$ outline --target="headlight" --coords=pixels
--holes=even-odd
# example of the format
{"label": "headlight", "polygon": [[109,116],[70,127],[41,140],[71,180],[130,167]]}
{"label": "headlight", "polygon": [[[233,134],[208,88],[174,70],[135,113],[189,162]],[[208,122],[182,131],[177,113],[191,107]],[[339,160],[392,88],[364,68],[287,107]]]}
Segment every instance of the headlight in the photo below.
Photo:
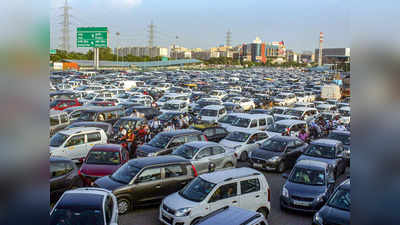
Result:
{"label": "headlight", "polygon": [[289,194],[287,189],[284,187],[283,186],[282,192],[282,196],[287,197],[285,198],[289,198]]}
{"label": "headlight", "polygon": [[323,198],[324,194],[322,194],[318,196],[315,200],[317,202],[322,202],[325,200]]}
{"label": "headlight", "polygon": [[267,161],[273,162],[276,162],[280,160],[280,157],[279,156],[275,156],[271,158]]}
{"label": "headlight", "polygon": [[179,217],[188,216],[190,214],[191,210],[191,208],[187,207],[189,208],[183,208],[179,209],[175,212],[175,216]]}
{"label": "headlight", "polygon": [[150,153],[149,152],[148,157],[153,157],[157,156],[157,153]]}
{"label": "headlight", "polygon": [[320,225],[324,224],[323,223],[323,220],[319,213],[318,212],[314,215],[313,222]]}

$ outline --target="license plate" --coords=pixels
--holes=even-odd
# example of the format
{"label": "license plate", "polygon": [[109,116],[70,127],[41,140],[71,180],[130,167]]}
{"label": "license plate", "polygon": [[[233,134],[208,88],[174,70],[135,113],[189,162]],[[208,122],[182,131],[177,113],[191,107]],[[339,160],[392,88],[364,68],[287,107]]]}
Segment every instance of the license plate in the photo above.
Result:
{"label": "license plate", "polygon": [[300,201],[294,200],[293,199],[293,204],[303,206],[308,206],[311,204],[308,202]]}
{"label": "license plate", "polygon": [[254,167],[258,167],[261,168],[262,166],[262,164],[254,163],[253,165]]}

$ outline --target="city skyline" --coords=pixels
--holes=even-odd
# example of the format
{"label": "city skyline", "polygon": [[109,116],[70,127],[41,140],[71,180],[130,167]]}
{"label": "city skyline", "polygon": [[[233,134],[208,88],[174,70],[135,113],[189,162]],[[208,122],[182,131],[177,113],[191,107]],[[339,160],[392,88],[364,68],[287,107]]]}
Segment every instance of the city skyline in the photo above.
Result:
{"label": "city skyline", "polygon": [[[312,51],[318,47],[319,32],[324,32],[325,36],[324,46],[330,48],[350,46],[349,30],[349,14],[347,9],[336,0],[328,0],[322,4],[315,1],[299,2],[268,2],[249,0],[246,5],[238,1],[229,1],[223,0],[215,2],[209,0],[190,2],[179,0],[160,1],[154,0],[103,0],[79,2],[75,0],[67,1],[71,7],[70,45],[72,51],[88,51],[84,48],[77,50],[75,41],[76,27],[87,26],[108,26],[110,33],[110,47],[141,46],[147,46],[148,40],[148,27],[152,20],[156,27],[154,45],[168,47],[174,44],[188,48],[198,48],[207,49],[226,44],[226,33],[229,29],[232,33],[231,42],[233,46],[251,42],[257,37],[266,42],[279,41],[283,40],[288,49],[292,49],[298,52],[307,51]],[[61,41],[61,31],[62,11],[59,7],[64,6],[64,0],[52,1],[50,18],[51,48],[59,48]],[[119,39],[114,33],[120,32]],[[315,8],[310,10],[311,5]]]}

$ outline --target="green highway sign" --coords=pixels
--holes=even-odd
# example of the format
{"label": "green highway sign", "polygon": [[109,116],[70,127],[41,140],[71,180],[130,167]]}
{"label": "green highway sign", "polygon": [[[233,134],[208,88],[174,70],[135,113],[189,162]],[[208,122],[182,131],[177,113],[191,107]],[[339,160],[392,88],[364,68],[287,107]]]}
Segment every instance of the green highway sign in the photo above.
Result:
{"label": "green highway sign", "polygon": [[56,49],[50,49],[49,54],[57,54],[57,53]]}
{"label": "green highway sign", "polygon": [[106,48],[108,45],[108,31],[107,27],[80,27],[78,28],[77,29],[77,47],[87,47],[102,48]]}

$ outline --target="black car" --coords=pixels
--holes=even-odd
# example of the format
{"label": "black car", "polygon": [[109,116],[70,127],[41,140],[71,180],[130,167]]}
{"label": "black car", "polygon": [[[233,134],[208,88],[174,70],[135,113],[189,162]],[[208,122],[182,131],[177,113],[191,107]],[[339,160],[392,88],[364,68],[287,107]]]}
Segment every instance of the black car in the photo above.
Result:
{"label": "black car", "polygon": [[166,155],[172,153],[173,150],[182,145],[188,142],[197,141],[206,141],[206,137],[203,133],[197,130],[189,129],[181,129],[179,130],[166,132],[162,132],[158,134],[149,142],[139,146],[136,153],[138,158],[139,157],[155,156],[162,155]]}
{"label": "black car", "polygon": [[314,216],[312,225],[326,225],[330,224],[341,225],[346,225],[350,224],[351,197],[350,192],[350,179],[347,179],[338,186],[334,192],[330,197],[327,202]]}
{"label": "black car", "polygon": [[123,214],[130,210],[138,205],[144,205],[158,203],[166,196],[179,190],[195,177],[197,173],[189,160],[178,156],[160,156],[156,157],[149,157],[130,160],[117,170],[112,175],[100,178],[95,181],[95,186],[112,191],[117,198],[119,213]]}
{"label": "black car", "polygon": [[50,204],[54,204],[61,196],[65,191],[77,187],[82,187],[83,183],[78,173],[78,169],[73,161],[69,159],[60,157],[50,157],[49,161],[50,163]]}
{"label": "black car", "polygon": [[136,106],[132,107],[129,107],[125,112],[126,115],[129,115],[135,110],[140,113],[144,114],[144,115],[147,120],[151,120],[155,117],[159,116],[161,113],[158,109],[146,106]]}
{"label": "black car", "polygon": [[198,130],[202,132],[206,136],[208,141],[217,142],[217,143],[228,135],[229,133],[225,128],[221,127],[217,124],[218,125],[210,124],[195,124],[189,128],[193,129]]}
{"label": "black car", "polygon": [[112,124],[114,124],[119,118],[124,116],[125,114],[121,106],[109,106],[105,107],[97,106],[91,106],[83,110],[77,122],[86,121],[102,122],[106,122]]}
{"label": "black car", "polygon": [[293,136],[281,136],[277,135],[272,137],[268,139],[260,145],[260,147],[252,152],[249,157],[249,161],[252,166],[256,168],[260,168],[267,169],[276,170],[279,172],[283,172],[287,169],[293,167],[297,159],[301,155],[308,145],[298,138]]}
{"label": "black car", "polygon": [[71,124],[65,129],[68,129],[76,127],[95,127],[100,128],[104,130],[108,138],[110,138],[112,134],[112,125],[108,123],[102,122],[76,122]]}
{"label": "black car", "polygon": [[343,152],[343,156],[346,162],[346,166],[350,166],[350,161],[351,147],[350,143],[351,137],[351,133],[350,131],[336,130],[332,130],[329,134],[327,138],[337,140],[342,142],[343,144],[344,151]]}
{"label": "black car", "polygon": [[311,160],[301,160],[296,163],[289,175],[283,174],[283,178],[288,178],[283,186],[280,197],[280,203],[281,209],[287,209],[305,212],[316,212],[322,207],[326,200],[333,191],[335,182],[332,170],[328,163]]}

